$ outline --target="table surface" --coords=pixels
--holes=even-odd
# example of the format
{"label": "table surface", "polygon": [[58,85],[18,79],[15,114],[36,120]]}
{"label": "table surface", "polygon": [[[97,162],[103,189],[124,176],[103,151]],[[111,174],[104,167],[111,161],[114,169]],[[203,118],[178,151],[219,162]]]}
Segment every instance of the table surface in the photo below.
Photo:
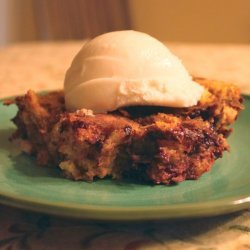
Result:
{"label": "table surface", "polygon": [[[25,211],[0,205],[0,249],[121,249],[131,250],[142,249],[198,249],[202,250],[229,249],[250,249],[250,210],[222,216],[188,220],[134,223],[107,223],[68,219]],[[84,42],[71,41],[67,42],[26,43],[13,45],[0,49],[0,98],[22,94],[29,89],[37,91],[63,88],[63,81],[66,70],[69,66],[73,57],[81,47]],[[216,44],[185,44],[167,43],[168,47],[181,58],[184,64],[192,75],[232,82],[238,85],[244,94],[250,94],[250,45]]]}

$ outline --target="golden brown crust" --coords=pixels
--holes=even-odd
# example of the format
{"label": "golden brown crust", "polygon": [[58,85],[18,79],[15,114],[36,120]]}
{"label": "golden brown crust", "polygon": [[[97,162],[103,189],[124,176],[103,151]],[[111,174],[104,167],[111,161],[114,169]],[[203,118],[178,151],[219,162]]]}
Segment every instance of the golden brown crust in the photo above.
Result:
{"label": "golden brown crust", "polygon": [[23,146],[25,151],[35,155],[39,164],[44,165],[50,164],[57,165],[61,168],[65,176],[77,180],[92,180],[96,177],[103,178],[109,175],[116,179],[127,176],[153,182],[166,184],[175,183],[188,179],[196,179],[205,172],[209,170],[216,159],[222,156],[223,151],[228,150],[228,145],[225,138],[229,132],[228,126],[237,118],[239,111],[243,108],[241,96],[238,89],[232,85],[203,79],[194,79],[206,88],[201,100],[196,106],[188,108],[132,107],[121,109],[111,113],[94,115],[85,109],[70,113],[65,111],[63,92],[54,92],[39,96],[30,90],[25,96],[16,98],[15,102],[19,109],[17,116],[13,120],[19,130],[16,135],[24,139]]}
{"label": "golden brown crust", "polygon": [[179,117],[184,117],[193,119],[199,117],[213,125],[219,133],[223,133],[227,137],[231,131],[231,130],[228,126],[232,124],[236,120],[239,113],[243,108],[242,99],[239,88],[232,84],[226,83],[221,81],[209,80],[201,78],[193,78],[197,82],[206,88],[200,100],[197,105],[191,107],[185,108],[178,108],[156,107],[129,107],[121,109],[117,112],[132,119],[137,117],[146,116],[160,112],[163,113],[173,114]]}

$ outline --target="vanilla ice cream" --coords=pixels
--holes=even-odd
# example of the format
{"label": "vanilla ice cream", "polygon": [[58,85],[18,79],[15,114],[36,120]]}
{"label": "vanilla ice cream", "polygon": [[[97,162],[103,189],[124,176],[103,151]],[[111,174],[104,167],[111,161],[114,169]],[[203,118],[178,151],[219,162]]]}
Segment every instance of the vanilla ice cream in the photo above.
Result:
{"label": "vanilla ice cream", "polygon": [[191,77],[178,58],[169,51],[166,46],[154,38],[144,33],[129,30],[112,32],[101,35],[86,43],[74,59],[66,74],[64,85],[66,106],[69,111],[74,111],[81,108],[90,109],[97,113],[103,113],[117,109],[121,107],[135,105],[146,105],[176,107],[189,107],[197,104],[204,90],[202,86],[193,81]]}

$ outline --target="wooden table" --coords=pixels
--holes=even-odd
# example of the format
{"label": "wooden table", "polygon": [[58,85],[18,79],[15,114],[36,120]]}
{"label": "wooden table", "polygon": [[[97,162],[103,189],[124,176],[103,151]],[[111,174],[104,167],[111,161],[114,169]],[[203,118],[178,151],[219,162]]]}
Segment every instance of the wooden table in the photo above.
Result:
{"label": "wooden table", "polygon": [[[120,224],[88,222],[57,217],[34,213],[0,205],[0,249],[118,249],[132,250],[137,249],[208,249],[250,249],[250,211],[243,211],[238,213],[216,217],[179,221],[136,223],[130,224],[124,223]],[[18,44],[0,49],[0,97],[22,94],[29,88],[37,91],[62,88],[65,71],[69,66],[73,57],[84,43],[72,41],[71,42],[39,43]],[[171,50],[182,58],[183,62],[193,75],[233,82],[239,85],[244,93],[250,94],[250,45],[178,44],[169,43]]]}

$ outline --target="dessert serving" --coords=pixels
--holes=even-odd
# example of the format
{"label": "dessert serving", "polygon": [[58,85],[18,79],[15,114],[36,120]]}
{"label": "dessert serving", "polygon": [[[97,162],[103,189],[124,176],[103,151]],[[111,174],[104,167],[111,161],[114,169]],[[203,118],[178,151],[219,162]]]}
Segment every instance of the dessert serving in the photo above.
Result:
{"label": "dessert serving", "polygon": [[191,77],[178,58],[171,53],[161,42],[146,34],[134,31],[117,31],[101,35],[86,43],[74,59],[66,74],[63,91],[52,92],[39,95],[30,90],[23,96],[18,97],[9,103],[15,103],[18,107],[18,112],[13,121],[18,128],[12,138],[20,138],[20,144],[23,151],[36,157],[38,164],[59,167],[68,179],[91,181],[95,178],[111,177],[115,179],[129,178],[157,184],[169,184],[176,183],[189,179],[197,179],[204,173],[210,170],[215,160],[222,157],[223,152],[230,148],[226,140],[231,131],[229,126],[235,121],[240,111],[243,107],[239,89],[232,84],[199,78]]}

